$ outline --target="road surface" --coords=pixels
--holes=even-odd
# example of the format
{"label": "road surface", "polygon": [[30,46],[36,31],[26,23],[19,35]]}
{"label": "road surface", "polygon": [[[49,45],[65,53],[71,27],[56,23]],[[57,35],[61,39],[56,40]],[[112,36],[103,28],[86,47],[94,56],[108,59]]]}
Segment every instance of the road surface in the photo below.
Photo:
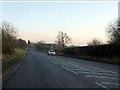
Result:
{"label": "road surface", "polygon": [[24,60],[18,69],[12,75],[7,81],[4,85],[3,88],[102,88],[110,90],[110,88],[118,88],[119,85],[120,87],[120,84],[118,84],[118,78],[120,78],[118,74],[118,66],[116,65],[109,64],[91,61],[84,60],[80,59],[71,58],[59,56],[48,56],[48,55],[44,53],[38,52],[32,49],[31,48],[28,52],[28,53]]}

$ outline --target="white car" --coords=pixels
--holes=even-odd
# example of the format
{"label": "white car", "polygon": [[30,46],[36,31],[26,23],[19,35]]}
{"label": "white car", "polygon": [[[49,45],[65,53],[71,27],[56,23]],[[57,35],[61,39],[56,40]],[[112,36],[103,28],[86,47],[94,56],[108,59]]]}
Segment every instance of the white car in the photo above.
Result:
{"label": "white car", "polygon": [[48,55],[55,55],[57,53],[53,50],[49,50],[48,53]]}

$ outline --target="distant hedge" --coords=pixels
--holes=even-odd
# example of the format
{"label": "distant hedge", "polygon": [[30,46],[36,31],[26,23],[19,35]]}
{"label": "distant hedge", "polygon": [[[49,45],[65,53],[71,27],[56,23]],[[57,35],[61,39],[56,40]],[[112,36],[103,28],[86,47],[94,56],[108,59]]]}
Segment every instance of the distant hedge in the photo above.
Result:
{"label": "distant hedge", "polygon": [[85,56],[99,57],[106,58],[119,58],[120,60],[120,45],[115,44],[111,44],[109,45],[103,45],[89,46],[76,47],[66,48],[63,50],[63,54],[65,55],[80,56],[82,55]]}

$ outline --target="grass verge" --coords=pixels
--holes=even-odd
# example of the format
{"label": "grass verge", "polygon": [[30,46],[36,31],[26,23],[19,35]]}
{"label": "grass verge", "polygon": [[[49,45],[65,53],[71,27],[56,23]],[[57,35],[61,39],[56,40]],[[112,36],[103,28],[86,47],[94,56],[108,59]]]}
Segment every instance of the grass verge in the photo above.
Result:
{"label": "grass verge", "polygon": [[3,59],[2,64],[2,73],[4,77],[4,73],[5,74],[9,71],[15,66],[17,65],[24,55],[25,55],[26,51],[22,49],[16,48],[15,51],[16,51],[14,55],[9,56],[8,58]]}
{"label": "grass verge", "polygon": [[78,56],[78,58],[89,60],[94,61],[106,63],[113,64],[117,64],[115,65],[120,64],[119,59],[120,58],[112,58],[104,57],[100,57],[88,56]]}
{"label": "grass verge", "polygon": [[120,64],[120,58],[111,58],[101,57],[89,56],[85,55],[87,56],[78,55],[80,56],[67,55],[65,55],[63,54],[63,56],[74,58],[82,59],[92,61],[101,62],[105,63],[114,64],[116,65]]}

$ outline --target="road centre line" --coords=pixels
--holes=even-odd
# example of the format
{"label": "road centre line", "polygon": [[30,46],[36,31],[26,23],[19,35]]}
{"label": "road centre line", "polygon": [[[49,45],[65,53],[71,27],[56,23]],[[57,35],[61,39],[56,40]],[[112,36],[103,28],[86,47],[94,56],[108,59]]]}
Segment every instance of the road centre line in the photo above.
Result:
{"label": "road centre line", "polygon": [[107,77],[95,76],[88,75],[86,77],[90,78],[88,77],[93,78],[91,77],[96,78],[108,79],[114,79],[118,80],[118,78],[115,78]]}
{"label": "road centre line", "polygon": [[[95,70],[94,70],[95,72],[98,68],[98,70],[102,70],[98,72],[108,72],[116,74],[118,73],[111,71],[99,68],[98,67],[88,66],[78,67],[80,66],[75,66],[76,68],[81,69],[88,71],[92,71],[90,70],[82,67],[92,67],[90,68],[93,69],[97,69]],[[71,63],[68,64],[73,65]]]}
{"label": "road centre line", "polygon": [[[76,72],[72,70],[85,70],[86,72],[79,72],[79,73],[88,73],[89,72],[89,73],[91,72],[92,73],[94,74],[94,73],[99,75],[119,76],[119,75],[114,75],[117,74],[116,72],[108,71],[100,68],[97,68],[92,66],[86,66],[86,67],[93,67],[93,69],[103,70],[101,71],[94,70],[92,71],[92,70],[88,70],[88,69],[82,67],[79,67],[77,66],[77,67],[75,66],[76,69],[71,70],[69,69],[69,71],[79,74]],[[107,74],[107,72],[110,72],[115,74]],[[57,64],[57,63],[53,62],[54,64]],[[67,69],[68,70],[68,68],[65,67],[65,69]],[[101,77],[101,78],[106,78],[106,77]],[[90,76],[90,77],[94,77],[94,76]],[[116,78],[112,78],[112,79],[116,79]],[[98,76],[97,76],[98,79]],[[106,72],[104,73],[104,72]],[[92,69],[92,68],[91,68]],[[98,73],[97,72],[98,72]],[[100,78],[100,77],[99,78]],[[108,77],[107,77],[108,78]]]}
{"label": "road centre line", "polygon": [[75,74],[80,74],[69,69],[64,66],[60,66],[63,68],[69,71],[74,73]]}
{"label": "road centre line", "polygon": [[[109,74],[104,70],[105,71],[102,70],[103,71],[92,70],[94,71],[86,69],[82,67],[77,68],[79,67],[75,68],[77,69],[72,69],[74,70],[85,70],[87,74],[87,72],[91,73],[90,72],[94,74],[95,72],[95,74],[104,75],[115,76],[119,76],[114,74]],[[78,71],[78,72],[79,72],[80,71]],[[109,72],[110,72],[110,71],[109,70]],[[97,72],[98,72],[98,73],[97,74]],[[104,73],[105,72],[105,75]]]}
{"label": "road centre line", "polygon": [[87,71],[90,71],[91,73],[91,70],[86,69],[82,67],[77,68],[80,69]]}
{"label": "road centre line", "polygon": [[58,63],[56,63],[52,61],[51,60],[52,63],[56,64]]}
{"label": "road centre line", "polygon": [[90,72],[82,72],[78,71],[78,73],[83,73],[90,74]]}
{"label": "road centre line", "polygon": [[97,82],[94,83],[102,87],[107,89],[107,87]]}
{"label": "road centre line", "polygon": [[116,83],[112,83],[106,82],[100,82],[103,84],[114,85],[118,85],[116,86],[120,85],[120,84]]}

